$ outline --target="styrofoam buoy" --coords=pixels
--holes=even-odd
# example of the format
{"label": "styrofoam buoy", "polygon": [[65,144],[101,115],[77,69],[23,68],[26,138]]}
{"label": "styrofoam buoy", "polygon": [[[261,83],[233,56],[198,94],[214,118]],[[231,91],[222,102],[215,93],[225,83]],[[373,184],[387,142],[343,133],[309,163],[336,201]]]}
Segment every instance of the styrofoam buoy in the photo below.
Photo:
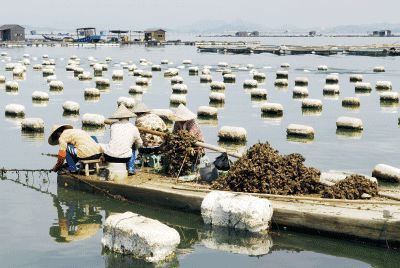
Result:
{"label": "styrofoam buoy", "polygon": [[222,68],[228,67],[228,63],[224,62],[218,62],[217,66],[220,67],[224,67]]}
{"label": "styrofoam buoy", "polygon": [[302,100],[302,109],[309,109],[318,110],[322,110],[323,107],[322,102],[321,100],[317,99],[306,99]]}
{"label": "styrofoam buoy", "polygon": [[64,111],[64,113],[73,114],[79,114],[80,107],[79,103],[72,101],[65,101],[62,106]]}
{"label": "styrofoam buoy", "polygon": [[149,84],[149,79],[144,77],[141,77],[137,78],[135,82],[137,84],[135,85],[144,86],[148,86]]}
{"label": "styrofoam buoy", "polygon": [[13,70],[16,66],[16,64],[14,63],[7,63],[5,66],[5,70],[8,71],[13,71]]}
{"label": "styrofoam buoy", "polygon": [[257,81],[264,81],[266,78],[266,74],[264,73],[259,72],[255,72],[253,75],[253,79]]}
{"label": "styrofoam buoy", "polygon": [[148,78],[152,78],[153,76],[152,72],[150,71],[144,71],[141,75],[141,77]]}
{"label": "styrofoam buoy", "polygon": [[335,95],[340,94],[340,88],[338,84],[328,84],[324,86],[323,93],[325,95]]}
{"label": "styrofoam buoy", "polygon": [[370,83],[368,82],[356,82],[355,85],[355,92],[370,92],[372,89],[372,87]]}
{"label": "styrofoam buoy", "polygon": [[350,76],[350,82],[362,82],[363,80],[363,76],[360,74],[353,74],[351,75]]}
{"label": "styrofoam buoy", "polygon": [[77,66],[72,64],[68,64],[69,65],[66,65],[65,69],[67,70],[65,71],[72,72],[73,72]]}
{"label": "styrofoam buoy", "polygon": [[92,127],[104,127],[104,119],[105,121],[104,115],[87,113],[82,116],[82,124],[83,126]]}
{"label": "styrofoam buoy", "polygon": [[50,75],[54,75],[55,73],[54,69],[50,68],[44,68],[43,70],[42,68],[42,73],[43,77],[50,76]]}
{"label": "styrofoam buoy", "polygon": [[258,87],[258,83],[257,80],[251,79],[247,79],[249,80],[245,80],[243,83],[243,87],[246,88],[256,88]]}
{"label": "styrofoam buoy", "polygon": [[126,97],[122,96],[123,97],[119,97],[117,101],[117,105],[120,106],[122,103],[126,108],[131,109],[135,106],[135,99],[130,97]]}
{"label": "styrofoam buoy", "polygon": [[234,72],[230,69],[223,69],[222,72],[222,76],[224,76],[226,74],[231,74]]}
{"label": "styrofoam buoy", "polygon": [[112,74],[112,79],[115,80],[123,80],[123,70],[114,70]]}
{"label": "styrofoam buoy", "polygon": [[160,263],[166,259],[170,259],[180,242],[180,237],[178,232],[174,229],[158,221],[130,212],[125,212],[112,215],[107,218],[104,225],[102,243],[103,247],[111,251],[127,255],[131,255],[137,259],[142,259],[147,262],[156,263]]}
{"label": "styrofoam buoy", "polygon": [[282,68],[290,68],[290,64],[288,63],[283,63],[279,66]]}
{"label": "styrofoam buoy", "polygon": [[392,90],[392,85],[391,81],[377,81],[375,86],[376,90]]}
{"label": "styrofoam buoy", "polygon": [[385,67],[383,66],[377,66],[373,68],[373,72],[385,72]]}
{"label": "styrofoam buoy", "polygon": [[5,87],[6,91],[18,91],[19,87],[19,86],[18,82],[14,81],[8,81],[5,83]]}
{"label": "styrofoam buoy", "polygon": [[380,100],[381,102],[385,102],[398,103],[399,101],[399,93],[397,92],[382,92],[380,95]]}
{"label": "styrofoam buoy", "polygon": [[187,102],[186,97],[185,95],[179,94],[172,94],[170,97],[170,104],[172,104],[177,105],[182,104],[186,105]]}
{"label": "styrofoam buoy", "polygon": [[218,115],[218,109],[213,107],[207,106],[200,106],[199,108],[198,106],[197,114],[198,118],[207,119],[217,119]]}
{"label": "styrofoam buoy", "polygon": [[262,88],[253,88],[252,90],[251,88],[250,94],[252,99],[266,100],[267,98],[267,90]]}
{"label": "styrofoam buoy", "polygon": [[315,133],[314,129],[310,126],[303,125],[297,124],[289,124],[287,128],[287,135],[289,136],[293,136],[302,138],[306,138],[313,139],[315,134]]}
{"label": "styrofoam buoy", "polygon": [[276,73],[276,79],[288,79],[288,71],[284,70],[278,70]]}
{"label": "styrofoam buoy", "polygon": [[189,67],[188,71],[189,73],[189,75],[197,75],[199,72],[199,68],[196,66],[191,66],[193,67]]}
{"label": "styrofoam buoy", "polygon": [[178,84],[182,84],[184,81],[182,77],[180,76],[174,76],[173,78],[172,76],[170,83],[171,81],[171,85]]}
{"label": "styrofoam buoy", "polygon": [[169,64],[169,60],[165,59],[160,62],[162,63],[160,64],[165,65]]}
{"label": "styrofoam buoy", "polygon": [[242,127],[223,126],[219,129],[218,133],[219,141],[230,142],[246,142],[247,140],[247,133],[246,129]]}
{"label": "styrofoam buoy", "polygon": [[91,80],[92,78],[91,73],[89,72],[83,72],[83,73],[78,75],[78,79],[82,81]]}
{"label": "styrofoam buoy", "polygon": [[50,81],[49,85],[49,89],[52,91],[60,91],[64,89],[64,86],[62,81]]}
{"label": "styrofoam buoy", "polygon": [[252,233],[262,233],[269,229],[272,218],[273,212],[272,204],[269,200],[248,195],[221,191],[212,191],[206,195],[201,204],[201,212],[204,223],[207,224],[218,227],[224,227],[248,231]]}
{"label": "styrofoam buoy", "polygon": [[95,81],[96,87],[97,88],[101,88],[99,89],[106,88],[110,87],[110,83],[109,79],[100,77],[98,79],[97,77]]}
{"label": "styrofoam buoy", "polygon": [[157,115],[167,124],[171,124],[174,120],[175,116],[174,117],[174,112],[169,109],[152,109],[152,111],[151,112]]}
{"label": "styrofoam buoy", "polygon": [[192,61],[188,59],[185,60],[184,61],[183,59],[182,64],[187,65],[193,64],[192,63]]}
{"label": "styrofoam buoy", "polygon": [[21,68],[17,67],[13,69],[13,77],[17,77],[20,78],[24,76],[25,72],[23,68]]}
{"label": "styrofoam buoy", "polygon": [[152,71],[158,72],[161,71],[161,66],[159,65],[152,65],[151,70]]}
{"label": "styrofoam buoy", "polygon": [[295,80],[295,86],[300,86],[301,88],[301,86],[305,87],[308,86],[308,78],[306,77],[296,77]]}
{"label": "styrofoam buoy", "polygon": [[308,91],[307,87],[303,86],[295,86],[293,90],[293,97],[296,98],[303,98],[308,97],[309,94]]}
{"label": "styrofoam buoy", "polygon": [[110,57],[106,57],[105,60],[107,62],[111,62],[112,60],[112,58]]}
{"label": "styrofoam buoy", "polygon": [[143,76],[141,75],[145,72],[143,70],[139,69],[135,69],[133,72],[133,76]]}
{"label": "styrofoam buoy", "polygon": [[204,68],[201,72],[201,74],[206,75],[210,75],[211,73],[210,69],[206,68]]}
{"label": "styrofoam buoy", "polygon": [[144,92],[144,90],[142,86],[134,85],[135,86],[131,86],[129,90],[129,94],[135,95],[138,94],[143,94]]}
{"label": "styrofoam buoy", "polygon": [[24,117],[25,115],[25,108],[23,105],[17,104],[7,104],[5,108],[5,115],[9,117]]}
{"label": "styrofoam buoy", "polygon": [[23,59],[22,63],[25,65],[30,65],[31,63],[29,59],[25,58],[26,59]]}
{"label": "styrofoam buoy", "polygon": [[400,169],[395,167],[384,164],[378,164],[378,166],[377,164],[373,170],[372,175],[372,176],[378,179],[379,180],[385,181],[392,182],[400,183]]}
{"label": "styrofoam buoy", "polygon": [[200,82],[203,83],[207,83],[212,82],[212,76],[208,74],[204,74],[200,75]]}
{"label": "styrofoam buoy", "polygon": [[320,71],[327,71],[328,70],[328,66],[326,65],[319,65],[318,67],[317,65],[317,70]]}
{"label": "styrofoam buoy", "polygon": [[6,77],[2,75],[0,75],[0,84],[2,84],[6,82]]}
{"label": "styrofoam buoy", "polygon": [[211,90],[215,90],[216,91],[221,90],[225,90],[226,87],[224,82],[218,81],[212,81],[210,84],[210,86]]}
{"label": "styrofoam buoy", "polygon": [[74,73],[74,77],[78,77],[80,74],[84,73],[84,69],[82,67],[76,66],[73,71]]}
{"label": "styrofoam buoy", "polygon": [[261,108],[262,115],[269,116],[275,116],[279,117],[283,115],[283,111],[284,109],[282,105],[283,104],[275,103],[266,103],[262,105]]}
{"label": "styrofoam buoy", "polygon": [[23,132],[36,133],[43,133],[44,131],[45,124],[42,118],[26,118],[22,120],[21,125],[21,129]]}
{"label": "styrofoam buoy", "polygon": [[289,79],[276,79],[274,82],[274,86],[279,87],[287,87],[289,83],[288,80]]}
{"label": "styrofoam buoy", "polygon": [[342,106],[345,107],[360,107],[360,99],[356,97],[345,97],[347,98],[343,98],[342,102]]}
{"label": "styrofoam buoy", "polygon": [[48,93],[40,91],[34,91],[32,94],[32,101],[42,102],[43,101],[47,101],[49,100],[49,96]]}
{"label": "styrofoam buoy", "polygon": [[34,66],[32,67],[34,71],[39,71],[43,69],[42,65],[40,64],[34,64],[36,65],[32,65]]}
{"label": "styrofoam buoy", "polygon": [[224,103],[225,101],[225,94],[223,93],[216,92],[212,92],[209,97],[210,104],[211,103]]}
{"label": "styrofoam buoy", "polygon": [[86,88],[84,91],[84,97],[87,98],[96,98],[100,97],[100,91],[96,88]]}
{"label": "styrofoam buoy", "polygon": [[331,75],[327,75],[325,79],[326,84],[337,84],[339,83],[339,79],[338,75],[334,74],[329,74]]}
{"label": "styrofoam buoy", "polygon": [[164,77],[170,77],[177,76],[179,74],[179,70],[175,68],[170,68],[165,71],[164,72]]}
{"label": "styrofoam buoy", "polygon": [[183,94],[187,93],[188,89],[187,85],[183,84],[174,84],[172,87],[172,92],[178,94]]}
{"label": "styrofoam buoy", "polygon": [[339,117],[336,121],[336,125],[338,129],[358,130],[363,130],[363,125],[362,120],[358,118],[342,116],[343,117]]}
{"label": "styrofoam buoy", "polygon": [[224,74],[223,77],[223,82],[226,83],[234,83],[236,80],[236,75],[232,74]]}

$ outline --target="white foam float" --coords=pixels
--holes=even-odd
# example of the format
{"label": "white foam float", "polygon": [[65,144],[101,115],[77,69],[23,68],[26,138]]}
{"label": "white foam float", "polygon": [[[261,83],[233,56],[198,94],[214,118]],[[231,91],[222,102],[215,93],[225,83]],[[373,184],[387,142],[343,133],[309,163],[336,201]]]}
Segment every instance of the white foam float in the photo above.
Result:
{"label": "white foam float", "polygon": [[228,63],[224,62],[218,62],[217,66],[220,67],[224,68],[228,67]]}
{"label": "white foam float", "polygon": [[336,121],[336,125],[338,129],[360,130],[363,130],[363,125],[362,120],[358,118],[342,116],[343,117],[339,117]]}
{"label": "white foam float", "polygon": [[141,75],[142,77],[147,78],[152,78],[153,76],[152,72],[150,71],[144,71]]}
{"label": "white foam float", "polygon": [[210,75],[211,73],[210,69],[206,68],[204,68],[203,70],[202,68],[201,74],[206,75]]}
{"label": "white foam float", "polygon": [[186,97],[187,96],[180,94],[172,94],[170,97],[170,103],[173,104],[177,104],[175,105],[182,104],[186,105],[187,102]]}
{"label": "white foam float", "polygon": [[246,142],[247,140],[247,132],[245,128],[241,127],[226,126],[222,126],[219,130],[218,133],[219,141],[228,142]]}
{"label": "white foam float", "polygon": [[105,61],[109,63],[110,61],[111,63],[112,59],[111,57],[107,57],[106,56]]}
{"label": "white foam float", "polygon": [[356,97],[347,97],[342,99],[342,106],[345,107],[360,107],[360,99]]}
{"label": "white foam float", "polygon": [[84,89],[84,96],[88,98],[95,98],[100,97],[100,91],[96,88],[88,88]]}
{"label": "white foam float", "polygon": [[191,68],[190,66],[188,70],[189,74],[190,75],[197,75],[199,72],[199,68],[196,66],[191,66]]}
{"label": "white foam float", "polygon": [[66,65],[65,69],[67,70],[65,71],[72,72],[73,72],[77,66],[75,65]]}
{"label": "white foam float", "polygon": [[2,75],[0,75],[0,84],[2,84],[6,82],[6,77]]}
{"label": "white foam float", "polygon": [[62,81],[61,81],[54,80],[49,82],[49,89],[53,91],[60,91],[64,89],[64,85]]}
{"label": "white foam float", "polygon": [[8,53],[3,51],[3,52],[0,53],[0,56],[5,57],[9,54]]}
{"label": "white foam float", "polygon": [[188,89],[187,85],[183,84],[174,84],[172,87],[172,92],[178,94],[183,94],[187,93]]}
{"label": "white foam float", "polygon": [[5,107],[5,115],[11,117],[24,117],[25,115],[25,108],[23,105],[17,104],[7,104]]}
{"label": "white foam float", "polygon": [[355,91],[358,92],[370,92],[372,89],[371,83],[367,82],[356,82],[354,86],[355,86]]}
{"label": "white foam float", "polygon": [[327,71],[328,70],[328,66],[326,65],[318,65],[317,68],[318,71]]}
{"label": "white foam float", "polygon": [[42,70],[42,74],[44,77],[52,75],[56,74],[55,73],[54,69],[50,68],[43,68]]}
{"label": "white foam float", "polygon": [[259,72],[255,72],[253,75],[253,79],[257,81],[264,81],[266,78],[266,74],[264,73]]}
{"label": "white foam float", "polygon": [[274,81],[274,85],[277,87],[287,87],[289,83],[288,80],[289,79],[277,79]]}
{"label": "white foam float", "polygon": [[57,76],[55,75],[51,75],[46,77],[46,82],[49,83],[52,81],[53,81],[57,80]]}
{"label": "white foam float", "polygon": [[340,88],[338,84],[327,84],[324,86],[323,93],[325,95],[335,95],[340,94]]}
{"label": "white foam float", "polygon": [[94,75],[97,76],[102,76],[103,68],[102,64],[97,63],[93,65]]}
{"label": "white foam float", "polygon": [[137,84],[135,85],[144,86],[148,86],[150,82],[148,78],[142,77],[138,77],[140,78],[137,78],[135,82]]}
{"label": "white foam float", "polygon": [[44,132],[45,124],[43,119],[39,118],[26,118],[21,121],[21,128],[22,132],[37,133],[42,133]]}
{"label": "white foam float", "polygon": [[363,80],[363,75],[359,74],[354,74],[350,75],[350,79],[349,77],[350,82],[362,82]]}
{"label": "white foam float", "polygon": [[160,263],[174,255],[174,251],[180,242],[180,237],[178,232],[174,229],[158,221],[130,212],[125,212],[112,215],[107,218],[104,225],[102,243],[103,247],[111,251],[127,255],[131,255],[137,259],[142,259],[147,262],[156,263]]}
{"label": "white foam float", "polygon": [[5,83],[5,87],[6,91],[17,91],[19,89],[19,85],[18,82],[14,81],[8,81]]}
{"label": "white foam float", "polygon": [[32,65],[34,66],[32,67],[34,71],[39,71],[43,69],[43,66],[40,64],[34,64],[36,65]]}
{"label": "white foam float", "polygon": [[48,93],[41,91],[34,91],[32,94],[32,101],[47,101],[49,100],[49,96]]}
{"label": "white foam float", "polygon": [[334,74],[330,74],[328,75],[327,75],[325,80],[326,84],[337,84],[339,83],[339,79],[338,75]]}
{"label": "white foam float", "polygon": [[385,67],[383,66],[377,66],[373,68],[373,72],[385,72]]}
{"label": "white foam float", "polygon": [[217,119],[218,115],[218,109],[213,107],[207,106],[199,106],[197,111],[197,115],[199,118],[208,119]]}
{"label": "white foam float", "polygon": [[204,223],[207,224],[218,227],[224,227],[248,231],[252,233],[261,233],[266,231],[269,229],[272,218],[273,212],[272,204],[269,200],[244,194],[233,193],[220,191],[213,191],[206,195],[201,204],[201,212]]}
{"label": "white foam float", "polygon": [[182,84],[184,81],[182,77],[180,76],[176,76],[172,77],[170,82],[171,82],[172,85],[177,84]]}
{"label": "white foam float", "polygon": [[6,63],[5,68],[6,71],[13,71],[13,70],[16,66],[16,64],[14,63]]}
{"label": "white foam float", "polygon": [[153,71],[157,71],[157,72],[161,71],[161,66],[159,65],[152,65],[151,70]]}
{"label": "white foam float", "polygon": [[225,74],[224,73],[223,78],[224,83],[234,83],[236,80],[236,76],[235,74],[231,74],[227,73],[229,74]]}
{"label": "white foam float", "polygon": [[399,93],[397,92],[382,92],[380,95],[380,101],[383,102],[394,102],[398,103],[399,101]]}
{"label": "white foam float", "polygon": [[22,63],[26,66],[26,65],[30,65],[31,63],[29,59],[23,59]]}
{"label": "white foam float", "polygon": [[215,91],[221,90],[225,90],[226,87],[224,82],[218,81],[212,81],[210,84],[211,91],[212,90],[217,90]]}
{"label": "white foam float", "polygon": [[74,76],[77,77],[80,75],[78,74],[82,74],[84,73],[84,69],[82,67],[76,66],[73,71],[74,72]]}
{"label": "white foam float", "polygon": [[82,124],[83,126],[92,127],[104,127],[105,123],[104,122],[105,119],[104,116],[99,114],[85,113],[82,117]]}
{"label": "white foam float", "polygon": [[280,70],[276,71],[276,79],[288,79],[288,71],[284,70]]}
{"label": "white foam float", "polygon": [[302,138],[306,138],[313,139],[315,134],[315,133],[314,129],[310,126],[303,125],[299,124],[289,124],[287,128],[287,135],[289,136],[293,136]]}
{"label": "white foam float", "polygon": [[138,85],[133,85],[135,86],[131,86],[129,90],[129,94],[135,95],[138,94],[143,94],[144,92],[144,91],[143,87]]}
{"label": "white foam float", "polygon": [[139,63],[147,63],[148,62],[147,59],[143,58],[141,58],[140,60],[139,58]]}
{"label": "white foam float", "polygon": [[79,103],[72,101],[65,101],[62,106],[64,111],[64,113],[73,114],[79,114],[80,107]]}
{"label": "white foam float", "polygon": [[225,94],[223,93],[217,92],[213,92],[209,95],[209,99],[210,103],[224,103],[225,101]]}
{"label": "white foam float", "polygon": [[91,73],[89,72],[83,72],[83,73],[78,75],[78,79],[82,81],[91,80],[92,78]]}
{"label": "white foam float", "polygon": [[298,97],[301,98],[308,97],[309,93],[307,87],[303,86],[295,86],[293,90],[293,97],[298,98]]}
{"label": "white foam float", "polygon": [[130,97],[126,97],[122,96],[123,97],[119,97],[117,101],[117,105],[120,106],[122,103],[126,108],[131,109],[135,106],[135,99]]}
{"label": "white foam float", "polygon": [[133,76],[143,76],[141,75],[145,72],[143,70],[139,69],[135,69],[133,72]]}
{"label": "white foam float", "polygon": [[170,77],[177,76],[179,74],[179,70],[175,68],[170,68],[164,71],[164,77]]}
{"label": "white foam float", "polygon": [[123,80],[123,70],[114,70],[112,73],[112,79],[115,80]]}
{"label": "white foam float", "polygon": [[203,83],[208,83],[212,82],[212,76],[208,74],[204,74],[200,75],[200,82]]}
{"label": "white foam float", "polygon": [[308,78],[306,77],[296,77],[295,80],[295,86],[308,86]]}
{"label": "white foam float", "polygon": [[249,80],[245,80],[243,83],[243,87],[246,88],[256,88],[258,87],[258,83],[257,80],[251,79],[247,79]]}
{"label": "white foam float", "polygon": [[318,99],[307,99],[309,98],[302,100],[302,109],[309,109],[322,110],[323,106],[322,101]]}
{"label": "white foam float", "polygon": [[[129,64],[131,65],[127,65],[126,68],[129,72],[132,72],[137,69],[137,66],[134,64]],[[153,65],[152,67],[152,71],[154,66],[155,67],[157,65]]]}
{"label": "white foam float", "polygon": [[391,81],[377,81],[376,84],[375,88],[378,90],[392,90],[392,85]]}
{"label": "white foam float", "polygon": [[222,76],[224,76],[226,74],[231,74],[234,72],[230,69],[223,69],[222,72]]}
{"label": "white foam float", "polygon": [[96,78],[95,83],[97,88],[105,88],[110,86],[110,82],[109,79],[100,77],[98,78]]}
{"label": "white foam float", "polygon": [[389,165],[383,164],[377,164],[373,170],[372,175],[372,176],[378,179],[379,180],[385,181],[392,182],[400,183],[400,169],[397,168]]}
{"label": "white foam float", "polygon": [[169,64],[169,60],[165,59],[160,62],[162,63],[160,64],[165,65]]}
{"label": "white foam float", "polygon": [[258,99],[263,100],[267,99],[267,90],[262,88],[253,88],[252,90],[251,88],[250,94],[252,99]]}
{"label": "white foam float", "polygon": [[187,60],[183,60],[182,63],[182,64],[187,65],[191,65],[192,64],[192,60],[186,59]]}
{"label": "white foam float", "polygon": [[284,115],[283,114],[284,109],[282,105],[283,104],[275,103],[266,103],[261,106],[261,111],[263,115],[280,116]]}

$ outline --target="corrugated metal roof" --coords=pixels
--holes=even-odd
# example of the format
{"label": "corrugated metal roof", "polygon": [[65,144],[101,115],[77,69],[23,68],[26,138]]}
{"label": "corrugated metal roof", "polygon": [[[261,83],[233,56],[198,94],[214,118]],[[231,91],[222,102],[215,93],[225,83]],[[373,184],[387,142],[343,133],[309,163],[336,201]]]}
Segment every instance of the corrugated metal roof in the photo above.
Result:
{"label": "corrugated metal roof", "polygon": [[25,28],[19,25],[15,24],[4,24],[6,25],[2,25],[0,28],[0,30],[4,30],[14,28],[20,28],[25,29]]}

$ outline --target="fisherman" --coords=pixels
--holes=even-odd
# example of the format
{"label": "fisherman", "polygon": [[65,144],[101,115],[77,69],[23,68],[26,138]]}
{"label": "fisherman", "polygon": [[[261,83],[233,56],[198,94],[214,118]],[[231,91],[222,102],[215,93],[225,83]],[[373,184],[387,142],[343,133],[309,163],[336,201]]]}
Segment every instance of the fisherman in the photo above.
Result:
{"label": "fisherman", "polygon": [[173,133],[175,133],[181,130],[185,130],[195,137],[198,141],[203,142],[204,142],[204,138],[201,130],[199,125],[196,120],[196,115],[190,111],[187,107],[182,104],[180,104],[177,109],[174,115],[175,117],[175,121],[173,129]]}
{"label": "fisherman", "polygon": [[[162,132],[164,132],[168,129],[165,123],[158,115],[151,113],[150,109],[143,103],[139,103],[134,107],[133,111],[137,116],[135,124],[137,127],[141,127],[152,130]],[[141,137],[143,141],[143,147],[159,147],[163,143],[163,139],[159,136],[146,133],[141,133]]]}
{"label": "fisherman", "polygon": [[74,129],[72,125],[65,125],[53,126],[52,132],[48,139],[48,143],[51,145],[59,145],[59,149],[57,162],[52,170],[56,172],[60,170],[65,160],[66,160],[68,167],[68,171],[72,173],[77,173],[77,165],[76,165],[79,160],[93,160],[98,159],[102,156],[102,151],[101,147],[94,138],[90,136],[87,132],[79,129]]}
{"label": "fisherman", "polygon": [[136,154],[136,150],[142,147],[143,142],[140,136],[138,129],[133,124],[129,122],[129,118],[135,117],[135,114],[128,109],[121,103],[116,112],[108,119],[114,119],[119,120],[111,123],[111,129],[110,140],[108,144],[102,145],[104,152],[105,159],[107,162],[118,163],[126,163],[127,165],[128,175],[131,176],[136,174],[135,166]]}

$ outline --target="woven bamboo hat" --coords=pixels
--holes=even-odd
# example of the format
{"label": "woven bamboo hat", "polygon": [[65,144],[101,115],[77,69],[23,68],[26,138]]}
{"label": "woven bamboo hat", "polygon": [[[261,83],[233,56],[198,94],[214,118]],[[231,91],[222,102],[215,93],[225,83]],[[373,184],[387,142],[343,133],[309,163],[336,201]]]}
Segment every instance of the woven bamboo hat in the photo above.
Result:
{"label": "woven bamboo hat", "polygon": [[52,131],[48,139],[48,143],[53,146],[58,144],[59,143],[58,140],[60,135],[57,133],[62,130],[63,131],[66,129],[73,129],[73,126],[68,124],[64,124],[66,125],[55,125],[52,127]]}
{"label": "woven bamboo hat", "polygon": [[121,104],[114,113],[113,115],[108,118],[111,119],[118,119],[131,118],[137,116],[134,113],[127,108],[126,109],[125,105]]}
{"label": "woven bamboo hat", "polygon": [[136,105],[135,106],[133,109],[133,113],[146,113],[151,111],[144,103],[140,103]]}
{"label": "woven bamboo hat", "polygon": [[182,104],[180,104],[175,112],[174,117],[175,115],[175,121],[188,121],[196,118],[197,117],[196,114],[192,113],[187,107]]}

